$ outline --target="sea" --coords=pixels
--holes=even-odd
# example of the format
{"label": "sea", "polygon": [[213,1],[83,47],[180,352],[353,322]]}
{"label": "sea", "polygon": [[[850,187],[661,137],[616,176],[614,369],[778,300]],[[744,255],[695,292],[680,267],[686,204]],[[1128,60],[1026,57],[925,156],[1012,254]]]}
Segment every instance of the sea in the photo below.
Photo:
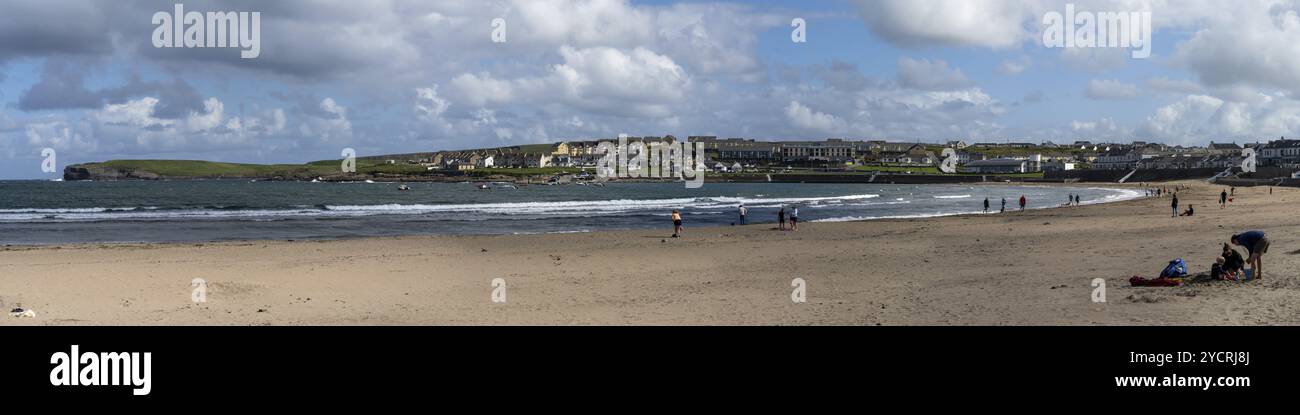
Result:
{"label": "sea", "polygon": [[776,223],[778,209],[798,207],[801,222],[836,222],[981,213],[985,197],[996,213],[1005,197],[1008,210],[1016,209],[1020,195],[1027,197],[1029,210],[1063,206],[1069,194],[1080,194],[1085,205],[1139,198],[1139,190],[1098,187],[1060,187],[1012,184],[986,185],[937,185],[760,183],[707,183],[697,189],[688,189],[681,183],[608,183],[597,185],[517,185],[502,183],[283,182],[279,181],[209,180],[205,181],[0,181],[0,245],[238,241],[243,240],[314,240],[382,236],[438,234],[528,234],[573,233],[620,229],[661,229],[671,233],[671,210],[680,209],[686,227],[729,226],[738,223],[738,206],[747,206],[749,224]]}

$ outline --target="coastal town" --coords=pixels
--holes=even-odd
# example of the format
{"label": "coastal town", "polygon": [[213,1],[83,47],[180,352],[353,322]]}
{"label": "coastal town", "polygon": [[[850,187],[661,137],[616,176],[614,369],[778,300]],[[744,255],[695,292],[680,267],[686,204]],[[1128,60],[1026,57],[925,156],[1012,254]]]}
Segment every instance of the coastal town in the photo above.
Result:
{"label": "coastal town", "polygon": [[[936,174],[945,149],[952,149],[958,172],[976,174],[1028,174],[1082,170],[1189,169],[1228,169],[1240,166],[1252,151],[1258,166],[1288,168],[1300,166],[1300,140],[1282,138],[1248,143],[1212,142],[1206,146],[1188,146],[1132,141],[1127,143],[1076,141],[1067,144],[1014,142],[969,142],[951,139],[945,143],[901,142],[832,138],[816,141],[770,141],[740,138],[720,138],[712,136],[689,136],[685,142],[702,144],[706,169],[718,173],[788,171],[792,169],[818,169],[826,171],[873,171],[910,174]],[[594,168],[603,155],[597,146],[607,139],[571,141],[543,144],[382,156],[382,163],[419,165],[430,171],[472,171],[478,169],[559,168]],[[626,137],[629,143],[677,143],[680,139],[671,135],[660,137]]]}

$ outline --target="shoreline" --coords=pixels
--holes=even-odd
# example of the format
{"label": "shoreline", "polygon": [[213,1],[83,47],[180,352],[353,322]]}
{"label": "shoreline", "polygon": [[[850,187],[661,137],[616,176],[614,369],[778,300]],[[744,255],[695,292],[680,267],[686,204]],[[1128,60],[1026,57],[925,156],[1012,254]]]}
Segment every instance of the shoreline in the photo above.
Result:
{"label": "shoreline", "polygon": [[[465,236],[430,235],[319,241],[242,241],[190,244],[78,245],[0,250],[0,302],[36,310],[37,318],[5,318],[0,325],[354,325],[450,325],[473,324],[546,325],[1206,325],[1300,324],[1300,256],[1292,230],[1300,227],[1292,206],[1300,201],[1300,189],[1237,189],[1238,204],[1225,210],[1209,205],[1221,187],[1195,182],[1179,197],[1199,207],[1197,217],[1170,218],[1167,198],[1145,198],[1111,203],[1007,213],[829,223],[802,223],[798,232],[778,231],[770,224],[686,229],[682,239],[668,238],[668,228],[565,234]],[[1229,234],[1256,227],[1270,233],[1274,248],[1266,258],[1266,279],[1242,283],[1215,282],[1177,287],[1128,287],[1131,275],[1154,276],[1170,258],[1185,258],[1192,273],[1205,272]],[[806,279],[808,301],[799,305],[790,301],[792,278]],[[496,277],[507,281],[508,303],[490,301]],[[1105,279],[1108,302],[1091,302],[1093,278]],[[193,278],[206,281],[206,303],[191,300]]]}
{"label": "shoreline", "polygon": [[[368,235],[364,234],[290,238],[254,238],[202,239],[171,241],[127,240],[90,242],[59,242],[39,243],[7,242],[0,245],[0,250],[23,248],[93,246],[102,245],[184,245],[252,242],[313,242],[378,238],[438,236],[507,236],[613,232],[618,231],[645,231],[660,228],[642,225],[591,229],[556,231],[518,231],[506,233],[483,232],[479,233],[433,232],[395,235]],[[1139,193],[1141,188],[1136,184],[1120,184],[1098,185],[1083,183],[1012,183],[1013,186],[1027,188],[1051,188],[1055,189],[1076,188],[1116,192],[1097,199],[1083,201],[1081,205],[1115,203],[1145,198]],[[909,213],[898,215],[870,216],[847,216],[825,217],[806,220],[805,223],[833,223],[909,219],[922,219],[970,215],[995,214],[995,212],[981,213],[975,208],[968,210],[928,213]],[[1008,186],[1002,182],[959,184],[961,186]],[[1026,210],[1057,209],[1069,206],[1057,205],[1030,207]],[[724,229],[731,227],[723,224],[709,224],[701,229],[712,228]],[[114,220],[89,220],[81,223],[114,223]],[[979,197],[967,197],[974,206],[980,203]],[[776,225],[774,221],[760,219],[756,223]],[[906,184],[877,184],[881,186],[910,186]],[[232,223],[245,223],[240,219],[228,219]],[[1014,211],[1014,207],[1008,207],[1008,212]],[[95,208],[113,210],[122,208]],[[1123,192],[1134,192],[1130,196]],[[1009,201],[1013,206],[1016,201]],[[955,184],[940,184],[951,186]]]}
{"label": "shoreline", "polygon": [[[375,239],[400,241],[410,239],[443,238],[498,238],[579,234],[594,234],[628,232],[645,232],[654,230],[639,228],[611,229],[545,232],[532,233],[522,232],[506,234],[428,234],[385,236],[356,236],[336,238],[302,239],[256,239],[188,242],[107,242],[67,243],[43,244],[8,244],[0,245],[0,252],[14,250],[91,248],[102,247],[117,247],[121,248],[171,246],[240,245],[251,243],[283,243],[287,244],[306,243],[324,243],[338,241],[351,241]],[[971,212],[927,214],[912,216],[898,216],[847,220],[819,219],[804,221],[800,223],[864,223],[886,221],[908,221],[969,216],[1005,215],[1016,213],[1010,209],[1003,213],[977,213]],[[718,231],[735,228],[773,226],[777,223],[760,222],[755,224],[724,226],[710,226],[691,228],[697,231]],[[1079,207],[1131,202],[1146,199],[1142,196],[1106,202],[1083,202]],[[1070,209],[1070,206],[1053,206],[1049,207],[1027,208],[1025,212],[1060,209]],[[1060,186],[1039,184],[1043,187],[1062,187]],[[1095,185],[1085,187],[1100,188]]]}

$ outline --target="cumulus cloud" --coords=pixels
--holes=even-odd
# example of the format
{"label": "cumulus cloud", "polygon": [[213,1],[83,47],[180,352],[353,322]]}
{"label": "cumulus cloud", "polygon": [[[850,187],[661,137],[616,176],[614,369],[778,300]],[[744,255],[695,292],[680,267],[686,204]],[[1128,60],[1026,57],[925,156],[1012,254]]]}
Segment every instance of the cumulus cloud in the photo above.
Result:
{"label": "cumulus cloud", "polygon": [[839,119],[835,116],[813,110],[796,101],[791,101],[785,110],[785,114],[788,120],[796,126],[800,128],[827,133],[834,133],[842,131],[845,126],[844,121]]}
{"label": "cumulus cloud", "polygon": [[1027,56],[1022,55],[1014,59],[1005,59],[998,65],[997,70],[1000,74],[1011,76],[1018,75],[1028,69],[1032,63],[1032,59]]}
{"label": "cumulus cloud", "polygon": [[1029,2],[1018,0],[935,0],[925,1],[903,0],[859,0],[861,14],[875,33],[894,43],[909,47],[934,46],[972,46],[1005,49],[1012,48],[1034,37],[1025,25],[1034,12]]}
{"label": "cumulus cloud", "polygon": [[1300,130],[1300,103],[1279,96],[1261,95],[1257,103],[1233,102],[1206,95],[1189,95],[1177,102],[1161,107],[1145,120],[1141,130],[1145,136],[1181,144],[1202,143],[1214,139],[1235,139],[1257,141],[1292,134]]}
{"label": "cumulus cloud", "polygon": [[92,135],[89,126],[84,123],[71,123],[60,120],[27,123],[25,130],[28,145],[40,148],[49,147],[59,151],[69,151],[90,152],[96,150],[97,144]]}
{"label": "cumulus cloud", "polygon": [[1132,99],[1138,97],[1138,88],[1134,85],[1121,82],[1117,80],[1099,80],[1093,79],[1089,84],[1084,93],[1088,98],[1100,100],[1117,100]]}
{"label": "cumulus cloud", "polygon": [[692,80],[681,67],[668,57],[640,47],[627,51],[605,47],[578,49],[566,46],[558,51],[564,63],[553,65],[545,76],[499,79],[489,74],[463,74],[453,79],[451,84],[466,102],[475,106],[489,106],[528,103],[560,102],[570,107],[592,112],[625,116],[666,117],[673,114],[672,104],[683,100]]}
{"label": "cumulus cloud", "polygon": [[1198,75],[1201,82],[1210,87],[1238,86],[1243,85],[1284,89],[1294,94],[1300,93],[1300,52],[1300,2],[1289,0],[1274,1],[1258,0],[1224,8],[1210,20],[1211,24],[1197,30],[1189,40],[1177,46],[1175,61],[1186,66]]}
{"label": "cumulus cloud", "polygon": [[941,60],[931,61],[927,59],[916,60],[904,57],[898,60],[898,75],[900,84],[906,87],[923,90],[947,90],[963,88],[969,86],[972,82],[958,69],[949,67],[948,62]]}
{"label": "cumulus cloud", "polygon": [[445,99],[440,97],[437,90],[438,86],[436,84],[428,88],[416,88],[417,98],[414,109],[417,115],[425,119],[439,119],[450,106],[450,102]]}

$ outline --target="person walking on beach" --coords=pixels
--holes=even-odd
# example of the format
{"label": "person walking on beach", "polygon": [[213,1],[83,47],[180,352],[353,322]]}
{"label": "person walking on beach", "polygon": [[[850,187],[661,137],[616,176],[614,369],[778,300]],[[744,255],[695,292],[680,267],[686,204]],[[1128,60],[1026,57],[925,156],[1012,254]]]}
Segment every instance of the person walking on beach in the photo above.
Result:
{"label": "person walking on beach", "polygon": [[1023,195],[1020,196],[1019,203],[1020,210],[1022,213],[1025,209],[1027,201],[1026,197]]}
{"label": "person walking on beach", "polygon": [[1177,217],[1179,212],[1178,211],[1178,206],[1179,202],[1178,198],[1176,194],[1174,194],[1172,200],[1171,206],[1172,210],[1172,217]]}
{"label": "person walking on beach", "polygon": [[990,205],[990,200],[986,197],[983,202],[983,213],[988,213]]}
{"label": "person walking on beach", "polygon": [[1075,196],[1075,204],[1076,206],[1081,204],[1081,196],[1077,194]]}
{"label": "person walking on beach", "polygon": [[1221,209],[1226,208],[1227,198],[1228,198],[1228,194],[1226,190],[1223,190],[1220,195],[1220,199]]}
{"label": "person walking on beach", "polygon": [[797,231],[798,217],[798,209],[797,205],[792,205],[792,210],[790,215],[791,231]]}
{"label": "person walking on beach", "polygon": [[1246,262],[1254,272],[1253,279],[1261,279],[1263,275],[1262,262],[1262,255],[1267,253],[1270,242],[1263,231],[1255,230],[1240,233],[1231,237],[1230,242],[1233,244],[1245,247],[1249,253]]}
{"label": "person walking on beach", "polygon": [[783,204],[777,214],[778,218],[779,228],[781,230],[785,230],[785,208]]}
{"label": "person walking on beach", "polygon": [[674,225],[674,232],[672,235],[673,238],[678,238],[683,231],[682,220],[679,210],[673,210],[671,217]]}
{"label": "person walking on beach", "polygon": [[1067,201],[1066,206],[1072,206],[1074,201],[1074,196],[1071,192],[1070,194],[1067,194]]}
{"label": "person walking on beach", "polygon": [[738,206],[739,220],[740,225],[746,225],[746,220],[747,208],[742,204]]}
{"label": "person walking on beach", "polygon": [[1007,202],[1005,197],[1004,196],[1001,200],[1001,206],[1000,213],[1005,213],[1005,209]]}

